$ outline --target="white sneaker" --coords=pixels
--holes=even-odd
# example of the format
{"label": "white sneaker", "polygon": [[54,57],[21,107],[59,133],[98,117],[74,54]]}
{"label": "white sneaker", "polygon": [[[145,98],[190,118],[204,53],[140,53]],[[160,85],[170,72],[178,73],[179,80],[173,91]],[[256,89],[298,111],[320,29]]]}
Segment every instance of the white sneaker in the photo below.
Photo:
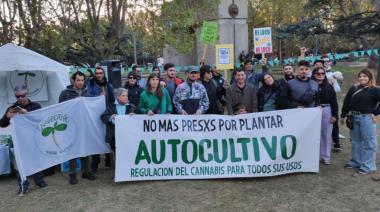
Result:
{"label": "white sneaker", "polygon": [[326,165],[331,165],[331,162],[329,160],[325,160],[322,162]]}
{"label": "white sneaker", "polygon": [[339,133],[339,139],[345,139],[346,137]]}

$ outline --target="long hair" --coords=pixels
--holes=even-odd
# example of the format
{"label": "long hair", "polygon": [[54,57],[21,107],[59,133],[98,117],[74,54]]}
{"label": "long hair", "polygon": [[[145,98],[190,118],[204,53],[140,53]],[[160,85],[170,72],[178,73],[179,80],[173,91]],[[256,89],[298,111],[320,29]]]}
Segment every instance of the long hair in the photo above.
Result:
{"label": "long hair", "polygon": [[[368,76],[369,80],[368,85],[370,87],[376,87],[376,83],[374,78],[373,75],[369,69],[365,68],[361,70],[357,75],[358,78],[360,75],[361,74],[366,74],[364,75]],[[357,85],[359,85],[358,83]]]}
{"label": "long hair", "polygon": [[[275,88],[277,86],[277,82],[275,78],[272,74],[268,73],[267,73],[265,74],[264,74],[261,80],[262,86],[269,88]],[[272,77],[273,81],[274,81],[272,85],[267,85],[264,78],[265,78],[266,75],[270,75],[268,76]]]}
{"label": "long hair", "polygon": [[326,74],[326,70],[324,68],[320,67],[317,67],[313,69],[311,79],[315,80],[316,82],[316,79],[314,75],[315,75],[315,73],[322,69],[324,72],[325,73],[324,78],[322,84],[327,84],[328,82]]}
{"label": "long hair", "polygon": [[156,78],[160,79],[158,74],[153,73],[151,74],[150,74],[147,80],[147,91],[150,93],[152,93],[157,96],[161,102],[163,96],[163,92],[160,86],[160,84],[158,84],[158,86],[155,92],[154,93],[152,92],[152,88],[150,83],[151,79],[156,77]]}

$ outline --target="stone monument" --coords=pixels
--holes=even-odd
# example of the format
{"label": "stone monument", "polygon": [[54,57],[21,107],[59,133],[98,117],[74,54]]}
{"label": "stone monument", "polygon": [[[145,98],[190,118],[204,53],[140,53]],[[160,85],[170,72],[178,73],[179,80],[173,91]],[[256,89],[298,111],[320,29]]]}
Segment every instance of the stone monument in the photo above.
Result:
{"label": "stone monument", "polygon": [[[220,4],[218,6],[218,15],[217,20],[219,28],[219,39],[217,44],[234,44],[234,50],[235,62],[239,62],[238,57],[241,51],[248,52],[248,26],[247,22],[248,14],[248,0],[220,0]],[[194,50],[187,54],[180,54],[173,48],[169,46],[165,46],[163,54],[165,63],[171,62],[177,65],[197,65],[201,61],[202,53],[205,44],[200,43],[200,37],[201,27],[196,30],[197,36],[197,41]],[[205,64],[209,64],[211,65],[215,64],[215,46],[208,45],[206,49],[205,60]]]}

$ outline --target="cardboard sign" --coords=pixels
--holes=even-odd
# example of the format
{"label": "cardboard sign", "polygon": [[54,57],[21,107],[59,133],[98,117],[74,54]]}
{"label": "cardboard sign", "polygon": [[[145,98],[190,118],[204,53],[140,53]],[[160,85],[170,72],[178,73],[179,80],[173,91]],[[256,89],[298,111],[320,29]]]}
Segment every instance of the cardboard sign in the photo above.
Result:
{"label": "cardboard sign", "polygon": [[221,70],[232,69],[234,68],[234,51],[233,44],[222,44],[220,45],[216,45],[216,65],[217,69]]}
{"label": "cardboard sign", "polygon": [[270,27],[267,27],[263,28],[254,28],[253,32],[254,42],[254,50],[256,54],[272,53],[272,47],[273,49],[272,42],[272,32]]}
{"label": "cardboard sign", "polygon": [[218,23],[214,21],[212,22],[204,21],[201,33],[201,40],[200,38],[201,43],[210,44],[214,44],[217,42],[218,34]]}

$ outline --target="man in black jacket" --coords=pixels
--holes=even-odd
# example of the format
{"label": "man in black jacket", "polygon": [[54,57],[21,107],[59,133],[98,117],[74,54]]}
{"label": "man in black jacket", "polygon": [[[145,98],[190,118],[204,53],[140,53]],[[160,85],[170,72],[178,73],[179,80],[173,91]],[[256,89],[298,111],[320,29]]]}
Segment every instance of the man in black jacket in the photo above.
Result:
{"label": "man in black jacket", "polygon": [[[99,66],[95,68],[95,77],[88,81],[87,86],[88,91],[91,96],[98,96],[102,95],[105,96],[106,104],[106,106],[115,101],[113,87],[111,83],[109,83],[106,77],[104,69]],[[97,154],[92,156],[91,169],[94,172],[96,172],[101,161],[100,158],[100,154]],[[105,166],[107,167],[111,167],[111,163],[110,154],[108,153],[109,154],[105,154]]]}
{"label": "man in black jacket", "polygon": [[219,87],[218,83],[213,79],[212,70],[212,69],[209,65],[205,65],[200,68],[200,75],[201,81],[206,90],[209,100],[209,107],[205,114],[223,114],[224,110],[221,100],[223,96],[226,92],[226,88],[224,87]]}
{"label": "man in black jacket", "polygon": [[[62,91],[59,97],[59,102],[62,102],[70,100],[79,97],[83,96],[86,97],[91,96],[88,91],[86,86],[85,85],[84,80],[85,82],[85,75],[81,72],[77,71],[79,72],[74,73],[71,78],[73,82],[73,85],[68,86],[65,90]],[[89,165],[89,158],[88,156],[86,157],[81,157],[82,169],[82,178],[84,178],[92,181],[96,179],[96,178],[91,171]],[[70,171],[69,178],[70,176],[69,183],[72,185],[77,184],[76,171],[76,159],[73,159],[69,161]]]}
{"label": "man in black jacket", "polygon": [[[18,101],[8,108],[7,109],[3,117],[1,118],[0,123],[0,127],[4,128],[10,125],[10,119],[14,117],[17,113],[24,114],[31,111],[37,110],[41,108],[40,104],[33,102],[27,97],[28,91],[28,89],[24,86],[16,86],[14,90],[15,92],[15,96],[17,100]],[[43,173],[39,172],[32,175],[34,181],[36,185],[42,188],[47,186],[43,179]],[[21,196],[25,193],[27,192],[29,184],[28,180],[22,181],[22,183],[20,178],[19,181],[19,190],[18,194]]]}

